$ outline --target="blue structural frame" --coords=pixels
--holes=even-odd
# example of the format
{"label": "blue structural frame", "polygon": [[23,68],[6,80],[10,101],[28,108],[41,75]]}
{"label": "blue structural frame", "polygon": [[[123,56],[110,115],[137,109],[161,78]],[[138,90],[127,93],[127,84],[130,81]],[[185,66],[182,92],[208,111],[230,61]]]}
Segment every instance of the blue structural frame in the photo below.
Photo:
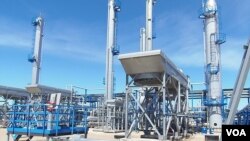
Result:
{"label": "blue structural frame", "polygon": [[90,95],[86,95],[84,98],[84,103],[88,103],[89,105],[89,111],[93,111],[92,110],[97,108],[97,103],[100,101],[98,100],[100,96]]}
{"label": "blue structural frame", "polygon": [[[206,122],[207,116],[205,113],[201,113],[199,110],[199,108],[195,108],[194,105],[194,101],[197,105],[197,101],[199,101],[200,105],[198,106],[203,106],[207,107],[213,105],[217,105],[222,107],[222,111],[223,123],[227,118],[228,114],[228,110],[227,108],[231,95],[228,95],[232,93],[233,89],[223,89],[223,97],[220,102],[212,99],[207,99],[205,90],[200,90],[192,91],[189,93],[190,107],[191,109],[189,110],[193,111],[193,114],[190,114],[190,117],[194,118],[196,122],[196,131],[199,131],[200,128],[202,132],[206,133],[208,132],[204,130],[209,130],[211,134],[212,130],[211,129],[204,127],[198,127],[198,126],[203,124],[203,121]],[[244,107],[242,110],[238,111],[235,117],[235,119],[234,124],[239,125],[250,125],[250,89],[248,88],[244,88],[243,93],[242,91],[241,99],[246,99],[248,103],[248,106]],[[206,111],[206,108],[205,108],[201,111]],[[197,119],[201,119],[201,123],[200,120]]]}
{"label": "blue structural frame", "polygon": [[250,104],[249,104],[241,110],[236,114],[236,118],[237,117],[234,123],[234,124],[239,125],[250,125]]}
{"label": "blue structural frame", "polygon": [[[207,107],[212,106],[220,106],[222,109],[222,113],[223,121],[225,120],[227,116],[226,107],[228,103],[227,102],[227,97],[224,93],[225,90],[222,90],[222,97],[220,101],[213,99],[208,99],[206,90],[200,90],[198,93],[194,91],[192,91],[189,93],[190,107],[191,108],[190,110],[194,112],[189,116],[192,117],[196,122],[196,126],[195,131],[198,132],[207,133],[207,129],[211,134],[213,131],[214,130],[206,127],[205,127],[204,123],[207,123]],[[201,108],[198,108],[194,107],[194,101],[198,102],[196,101],[198,100],[200,101],[200,105],[198,106],[205,106]]]}
{"label": "blue structural frame", "polygon": [[85,137],[87,137],[88,129],[87,117],[89,113],[87,111],[87,107],[79,106],[63,105],[53,105],[53,108],[49,107],[52,105],[44,104],[37,104],[35,105],[27,104],[25,105],[13,105],[8,113],[9,117],[9,123],[7,129],[7,134],[15,134],[19,136],[23,135],[34,136],[57,136],[61,135],[80,134],[85,134]]}

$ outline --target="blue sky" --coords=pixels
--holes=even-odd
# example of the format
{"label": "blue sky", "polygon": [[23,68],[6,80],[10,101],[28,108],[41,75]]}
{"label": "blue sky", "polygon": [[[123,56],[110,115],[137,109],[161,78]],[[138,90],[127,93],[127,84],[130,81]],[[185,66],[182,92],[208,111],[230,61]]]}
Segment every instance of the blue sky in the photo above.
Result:
{"label": "blue sky", "polygon": [[[27,60],[27,56],[30,52],[32,47],[34,37],[34,29],[31,24],[32,19],[41,14],[45,20],[40,81],[41,84],[62,88],[72,84],[91,89],[104,88],[103,82],[103,78],[105,74],[105,60],[107,13],[107,0],[0,0],[0,85],[10,86],[24,88],[27,84],[31,82],[31,70],[32,66]],[[199,11],[201,7],[201,0],[158,0],[154,10],[154,19],[155,17],[154,31],[157,37],[154,41],[154,49],[162,49],[169,58],[190,77],[192,82],[204,82],[203,54],[202,20],[198,19]],[[247,41],[250,36],[250,20],[249,11],[250,0],[244,0],[236,1],[234,0],[219,0],[221,31],[227,35],[227,42],[222,45],[222,80],[223,88],[233,88],[243,53],[242,47]],[[139,51],[139,29],[145,24],[145,0],[121,0],[122,4],[122,10],[119,14],[118,31],[118,43],[120,46],[120,53],[125,53]],[[115,88],[116,92],[122,92],[125,88],[125,75],[120,62],[116,59],[114,67],[115,67],[116,84]],[[90,90],[90,93],[101,93],[105,91]],[[248,78],[245,87],[249,87],[250,83]]]}

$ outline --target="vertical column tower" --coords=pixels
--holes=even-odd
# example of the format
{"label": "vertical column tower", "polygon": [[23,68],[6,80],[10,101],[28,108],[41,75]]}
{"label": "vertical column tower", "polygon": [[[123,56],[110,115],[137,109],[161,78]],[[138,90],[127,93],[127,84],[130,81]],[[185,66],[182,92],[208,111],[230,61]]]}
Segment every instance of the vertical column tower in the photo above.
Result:
{"label": "vertical column tower", "polygon": [[119,113],[122,108],[122,105],[113,97],[114,91],[114,79],[113,62],[113,58],[114,56],[119,54],[119,50],[117,46],[116,38],[117,32],[117,14],[120,10],[120,6],[116,3],[116,0],[108,0],[108,12],[107,33],[107,38],[106,59],[106,86],[105,101],[104,105],[106,112],[105,114],[104,112],[104,122],[105,120],[104,127],[104,132],[116,132],[121,129],[122,121],[120,120],[121,114],[120,115],[116,114]]}
{"label": "vertical column tower", "polygon": [[33,55],[32,53],[30,57],[29,55],[28,61],[32,63],[33,63],[32,72],[32,80],[31,84],[38,84],[39,82],[39,74],[40,70],[41,54],[42,42],[43,32],[43,27],[44,23],[43,18],[39,16],[39,18],[38,16],[34,22],[33,21],[33,26],[35,26],[35,37],[34,46]]}
{"label": "vertical column tower", "polygon": [[146,41],[145,48],[146,46],[146,51],[149,51],[153,49],[153,33],[152,35],[153,29],[153,7],[156,2],[156,0],[146,0]]}
{"label": "vertical column tower", "polygon": [[115,0],[108,0],[108,14],[107,33],[107,39],[106,58],[106,90],[105,101],[108,100],[113,99],[113,81],[114,77],[113,72],[113,56],[118,54],[120,52],[117,50],[116,43],[116,24],[117,20],[116,13],[120,11],[120,7],[115,4]]}
{"label": "vertical column tower", "polygon": [[205,4],[203,4],[203,12],[201,16],[199,17],[203,19],[204,27],[204,35],[205,63],[205,77],[207,93],[207,96],[205,104],[208,108],[209,124],[210,128],[221,128],[222,122],[222,98],[221,77],[221,67],[220,63],[221,57],[220,46],[224,41],[220,36],[219,32],[218,21],[218,11],[217,7],[216,0],[206,0]]}

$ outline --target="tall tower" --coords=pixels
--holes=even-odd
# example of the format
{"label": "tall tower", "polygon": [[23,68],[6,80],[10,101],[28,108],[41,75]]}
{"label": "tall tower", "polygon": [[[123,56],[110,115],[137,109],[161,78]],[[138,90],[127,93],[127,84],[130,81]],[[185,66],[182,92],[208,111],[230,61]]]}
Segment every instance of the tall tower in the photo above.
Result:
{"label": "tall tower", "polygon": [[35,37],[33,53],[31,54],[30,55],[28,59],[29,62],[33,63],[32,72],[32,80],[31,84],[38,84],[39,82],[39,74],[40,70],[41,54],[42,41],[43,33],[43,27],[44,23],[43,18],[39,16],[39,18],[38,16],[34,22],[33,20],[33,25],[35,28]]}
{"label": "tall tower", "polygon": [[156,2],[156,0],[146,0],[146,41],[145,48],[146,46],[146,51],[149,51],[153,49],[153,7]]}
{"label": "tall tower", "polygon": [[205,79],[206,83],[207,95],[205,104],[208,108],[209,124],[210,128],[221,128],[222,122],[222,98],[221,77],[221,66],[220,62],[221,58],[220,44],[224,43],[224,41],[220,35],[222,35],[223,34],[219,34],[218,19],[218,11],[217,7],[216,0],[206,0],[206,1],[203,5],[203,14],[199,17],[203,19],[204,27],[204,36],[205,64]]}
{"label": "tall tower", "polygon": [[115,4],[115,0],[108,0],[108,15],[107,32],[107,39],[106,58],[106,90],[105,101],[113,99],[113,84],[114,75],[113,68],[113,57],[114,55],[118,55],[119,51],[117,48],[116,41],[116,30],[117,16],[117,12],[121,11],[119,6]]}
{"label": "tall tower", "polygon": [[107,29],[107,38],[106,57],[106,93],[104,96],[105,100],[106,114],[104,120],[105,118],[104,128],[104,132],[110,132],[120,130],[118,125],[117,127],[117,122],[119,125],[117,118],[119,117],[114,116],[113,113],[116,113],[116,110],[119,109],[116,105],[116,99],[113,98],[114,90],[114,79],[113,62],[113,58],[114,56],[119,54],[119,50],[117,46],[116,40],[117,30],[117,15],[120,10],[120,5],[116,4],[116,0],[108,0],[108,10]]}

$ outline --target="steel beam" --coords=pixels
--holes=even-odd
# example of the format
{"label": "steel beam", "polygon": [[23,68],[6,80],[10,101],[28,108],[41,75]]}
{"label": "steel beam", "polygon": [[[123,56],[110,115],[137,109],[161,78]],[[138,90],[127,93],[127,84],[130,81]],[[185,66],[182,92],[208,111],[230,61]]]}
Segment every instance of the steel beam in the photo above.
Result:
{"label": "steel beam", "polygon": [[237,110],[239,104],[240,98],[242,96],[240,96],[243,90],[243,88],[245,84],[246,79],[250,68],[250,38],[248,44],[245,49],[245,50],[241,64],[241,65],[237,79],[235,83],[234,89],[233,92],[233,96],[231,98],[229,106],[230,111],[228,117],[226,121],[226,124],[232,124],[235,118],[235,114]]}

